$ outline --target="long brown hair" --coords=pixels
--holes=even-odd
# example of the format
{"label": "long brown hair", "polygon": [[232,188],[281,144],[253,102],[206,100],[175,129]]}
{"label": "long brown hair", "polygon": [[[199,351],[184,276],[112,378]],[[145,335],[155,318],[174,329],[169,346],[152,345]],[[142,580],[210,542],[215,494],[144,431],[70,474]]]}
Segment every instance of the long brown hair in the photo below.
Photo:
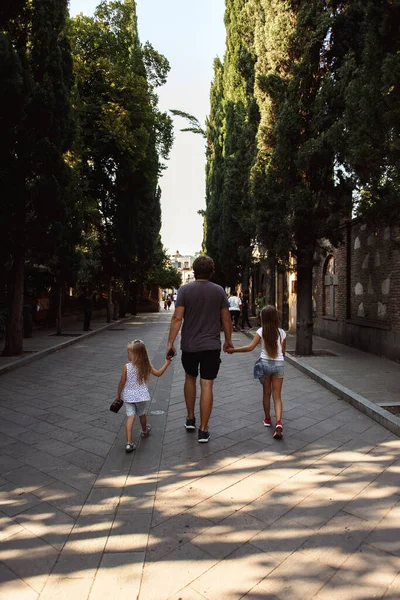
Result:
{"label": "long brown hair", "polygon": [[272,358],[276,358],[278,354],[278,337],[280,337],[279,328],[279,314],[276,308],[272,305],[268,305],[261,311],[262,336],[264,344],[268,354]]}
{"label": "long brown hair", "polygon": [[137,380],[139,384],[145,383],[149,380],[151,373],[152,366],[149,359],[148,355],[147,350],[144,344],[141,340],[135,340],[128,343],[127,349],[131,356],[131,361],[132,365],[136,368],[137,374]]}

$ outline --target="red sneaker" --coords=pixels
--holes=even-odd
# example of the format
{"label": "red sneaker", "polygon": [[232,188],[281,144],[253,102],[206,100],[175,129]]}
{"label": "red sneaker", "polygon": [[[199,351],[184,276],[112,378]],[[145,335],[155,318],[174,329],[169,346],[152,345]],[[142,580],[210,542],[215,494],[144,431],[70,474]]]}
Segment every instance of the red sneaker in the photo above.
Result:
{"label": "red sneaker", "polygon": [[264,418],[263,423],[264,426],[266,427],[270,427],[271,425],[271,418]]}
{"label": "red sneaker", "polygon": [[273,438],[278,439],[282,439],[283,437],[283,426],[281,421],[277,421],[276,424],[275,429],[273,434]]}

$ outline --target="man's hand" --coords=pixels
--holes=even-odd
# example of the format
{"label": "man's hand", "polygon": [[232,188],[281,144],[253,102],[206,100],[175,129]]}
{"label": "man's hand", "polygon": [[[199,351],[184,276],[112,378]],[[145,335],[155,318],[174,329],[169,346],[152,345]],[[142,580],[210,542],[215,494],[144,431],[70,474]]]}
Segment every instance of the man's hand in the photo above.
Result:
{"label": "man's hand", "polygon": [[234,349],[234,346],[231,340],[227,340],[229,341],[225,341],[223,347],[223,351],[228,354],[230,349]]}
{"label": "man's hand", "polygon": [[[166,354],[166,358],[167,360],[171,360],[172,356],[176,356],[177,353],[175,348],[173,344],[169,344],[167,345]],[[173,353],[172,355],[171,357],[171,353]]]}

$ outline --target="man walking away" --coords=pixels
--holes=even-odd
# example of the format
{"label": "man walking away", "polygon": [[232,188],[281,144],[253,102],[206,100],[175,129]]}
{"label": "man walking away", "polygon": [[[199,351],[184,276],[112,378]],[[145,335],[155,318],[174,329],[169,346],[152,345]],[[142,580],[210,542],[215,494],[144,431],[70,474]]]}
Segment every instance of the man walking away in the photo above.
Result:
{"label": "man walking away", "polygon": [[221,349],[220,328],[221,320],[225,337],[224,352],[233,347],[231,336],[231,322],[229,312],[229,305],[225,292],[222,287],[209,281],[214,269],[214,262],[209,256],[200,256],[194,261],[193,266],[195,281],[185,285],[179,289],[175,307],[175,311],[171,321],[167,350],[167,354],[172,351],[176,355],[174,343],[183,322],[181,340],[182,362],[185,372],[184,394],[187,410],[187,418],[185,427],[188,431],[195,430],[195,418],[196,382],[200,366],[200,427],[198,431],[198,442],[205,443],[209,441],[210,434],[207,428],[213,405],[213,383],[217,376],[220,365],[220,353]]}
{"label": "man walking away", "polygon": [[83,331],[91,331],[90,327],[90,323],[92,314],[93,302],[93,295],[89,293],[88,287],[81,296],[81,300],[83,305],[84,317]]}

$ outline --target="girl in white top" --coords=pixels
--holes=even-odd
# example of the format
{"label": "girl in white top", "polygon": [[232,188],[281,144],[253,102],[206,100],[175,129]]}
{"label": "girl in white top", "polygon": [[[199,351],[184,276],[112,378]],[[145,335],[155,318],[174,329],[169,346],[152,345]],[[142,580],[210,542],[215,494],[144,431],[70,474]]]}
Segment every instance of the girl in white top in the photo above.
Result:
{"label": "girl in white top", "polygon": [[276,419],[276,423],[273,437],[277,439],[282,439],[283,435],[282,416],[282,407],[281,392],[284,374],[284,359],[286,348],[286,334],[283,329],[279,328],[279,317],[278,312],[274,306],[266,306],[261,313],[261,325],[251,343],[246,346],[227,350],[228,354],[239,352],[250,352],[261,342],[260,367],[262,374],[259,379],[263,386],[263,404],[265,416],[263,423],[266,427],[271,427],[270,404],[271,388],[273,397]]}
{"label": "girl in white top", "polygon": [[121,399],[125,403],[127,419],[126,422],[126,430],[127,442],[125,448],[126,452],[131,452],[135,449],[135,445],[132,440],[133,434],[133,425],[137,414],[141,424],[141,437],[148,437],[151,427],[147,422],[147,409],[150,399],[147,382],[151,374],[160,377],[165,371],[171,363],[171,360],[166,360],[162,368],[157,370],[151,365],[145,345],[141,340],[135,340],[127,345],[127,349],[129,362],[123,367],[121,378],[118,386],[117,399]]}

